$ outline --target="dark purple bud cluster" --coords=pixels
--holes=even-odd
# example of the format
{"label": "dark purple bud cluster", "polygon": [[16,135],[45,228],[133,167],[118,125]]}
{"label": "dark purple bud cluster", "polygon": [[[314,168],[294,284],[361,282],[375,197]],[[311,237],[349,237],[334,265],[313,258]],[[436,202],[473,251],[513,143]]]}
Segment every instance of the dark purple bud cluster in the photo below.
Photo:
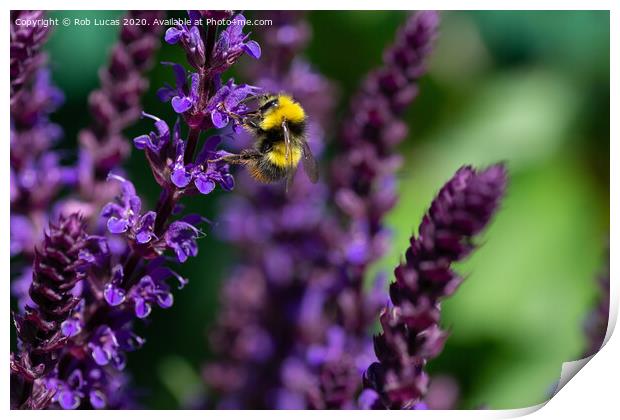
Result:
{"label": "dark purple bud cluster", "polygon": [[50,121],[50,115],[64,102],[64,96],[52,83],[49,70],[43,66],[45,59],[44,54],[39,52],[49,28],[44,28],[42,23],[34,28],[35,23],[45,18],[43,12],[32,12],[21,11],[12,13],[11,24],[11,70],[16,65],[19,71],[19,92],[11,97],[10,156],[10,189],[11,211],[10,247],[12,257],[19,257],[15,266],[20,274],[12,284],[12,292],[17,298],[21,309],[28,303],[32,304],[28,295],[28,291],[32,276],[32,262],[34,247],[43,237],[43,230],[47,226],[49,210],[60,191],[65,187],[75,185],[77,177],[76,170],[62,162],[61,153],[52,148],[63,135],[62,128]]}
{"label": "dark purple bud cluster", "polygon": [[14,408],[27,408],[31,409],[44,408],[54,393],[41,391],[35,395],[31,393],[36,381],[48,374],[56,367],[59,357],[59,352],[65,344],[67,337],[63,332],[63,325],[69,320],[72,310],[78,305],[79,301],[72,292],[77,282],[81,279],[79,255],[85,239],[84,223],[79,216],[73,215],[67,218],[61,218],[57,224],[51,224],[40,248],[35,251],[34,272],[29,294],[36,306],[26,306],[24,314],[14,314],[14,321],[20,344],[19,352],[11,357],[11,372],[22,380],[21,393],[13,402]]}
{"label": "dark purple bud cluster", "polygon": [[35,23],[44,20],[45,15],[43,11],[11,10],[10,29],[10,94],[12,103],[18,96],[23,86],[46,58],[41,52],[41,48],[49,33],[49,26]]}
{"label": "dark purple bud cluster", "polygon": [[[473,240],[487,225],[498,208],[506,187],[506,171],[503,165],[496,165],[479,172],[470,167],[463,167],[444,185],[420,224],[418,236],[412,238],[403,263],[395,269],[396,281],[390,285],[390,298],[393,306],[384,309],[380,317],[382,332],[374,338],[375,353],[379,361],[370,366],[364,376],[365,387],[374,390],[378,398],[369,406],[378,407],[408,409],[414,407],[425,393],[428,385],[428,377],[424,370],[427,361],[437,356],[443,348],[447,335],[440,327],[440,300],[453,294],[462,281],[461,277],[451,269],[451,265],[469,255],[475,247]],[[363,396],[366,400],[371,399],[372,391]]]}

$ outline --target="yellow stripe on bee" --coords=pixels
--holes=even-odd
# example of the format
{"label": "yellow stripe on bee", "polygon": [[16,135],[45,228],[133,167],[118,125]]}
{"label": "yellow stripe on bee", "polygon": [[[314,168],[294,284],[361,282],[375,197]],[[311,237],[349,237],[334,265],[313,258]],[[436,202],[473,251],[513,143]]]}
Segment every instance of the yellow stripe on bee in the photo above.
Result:
{"label": "yellow stripe on bee", "polygon": [[262,120],[260,123],[260,128],[264,130],[269,130],[275,128],[280,128],[284,120],[293,123],[300,123],[304,121],[306,117],[303,109],[300,104],[296,102],[290,96],[284,95],[278,96],[278,106],[270,110],[264,115]]}
{"label": "yellow stripe on bee", "polygon": [[287,160],[286,151],[286,147],[284,142],[280,142],[273,145],[272,150],[267,153],[267,158],[270,163],[276,166],[281,167],[296,167],[301,159],[301,149],[293,147],[289,151],[290,154]]}

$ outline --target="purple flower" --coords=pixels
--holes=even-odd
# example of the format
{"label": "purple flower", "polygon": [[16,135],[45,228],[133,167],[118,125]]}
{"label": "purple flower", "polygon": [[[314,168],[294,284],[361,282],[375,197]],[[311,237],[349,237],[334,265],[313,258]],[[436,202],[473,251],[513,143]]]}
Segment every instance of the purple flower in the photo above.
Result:
{"label": "purple flower", "polygon": [[[256,95],[260,90],[259,88],[245,84],[240,85],[236,85],[231,78],[227,83],[220,87],[215,94],[210,100],[206,108],[210,113],[213,124],[216,128],[223,128],[227,126],[229,122],[229,113],[243,115],[248,109],[242,102],[246,97]],[[234,127],[238,127],[238,122],[235,121]]]}
{"label": "purple flower", "polygon": [[164,236],[167,245],[175,252],[178,259],[181,263],[185,262],[189,256],[197,256],[198,250],[196,239],[203,233],[201,231],[191,224],[183,221],[176,221],[171,223]]}
{"label": "purple flower", "polygon": [[71,316],[67,319],[61,323],[61,328],[62,334],[66,337],[73,337],[79,334],[82,330],[84,325],[83,322],[83,311],[85,307],[85,301],[82,299],[76,306],[72,311]]}
{"label": "purple flower", "polygon": [[110,232],[116,234],[124,233],[135,226],[140,217],[141,201],[137,195],[133,183],[117,175],[110,175],[107,179],[113,179],[121,183],[121,192],[116,201],[107,204],[103,209],[101,213],[102,217],[107,218],[107,227]]}
{"label": "purple flower", "polygon": [[124,276],[123,269],[122,265],[117,265],[112,268],[112,277],[110,282],[105,285],[104,290],[104,297],[107,303],[111,306],[117,306],[124,303],[126,297],[126,293],[120,286]]}
{"label": "purple flower", "polygon": [[158,90],[157,94],[160,100],[163,102],[171,101],[171,104],[175,112],[181,114],[191,109],[196,103],[198,99],[198,93],[199,75],[196,73],[190,73],[191,82],[188,86],[187,77],[185,70],[180,64],[165,62],[163,64],[172,66],[175,74],[176,84],[174,88],[167,84]]}
{"label": "purple flower", "polygon": [[173,271],[162,266],[160,261],[157,260],[152,263],[145,276],[141,277],[139,281],[127,291],[121,285],[123,278],[123,271],[121,265],[114,268],[114,275],[110,282],[105,285],[104,290],[104,296],[107,302],[111,306],[117,306],[127,302],[132,302],[135,314],[139,318],[145,318],[151,313],[151,304],[154,303],[165,309],[171,307],[173,303],[173,296],[166,282],[167,278],[174,277],[179,283],[179,288],[182,288],[187,282],[186,280]]}
{"label": "purple flower", "polygon": [[181,190],[186,194],[192,194],[198,192],[206,195],[213,191],[218,183],[225,190],[230,191],[234,186],[234,179],[230,173],[228,163],[216,160],[227,152],[215,151],[221,140],[221,136],[212,136],[205,140],[203,147],[194,162],[186,164],[184,158],[186,143],[180,138],[178,122],[171,133],[165,122],[153,116],[145,114],[145,116],[154,119],[157,131],[135,138],[134,142],[138,148],[145,149],[153,172],[160,185]]}
{"label": "purple flower", "polygon": [[125,357],[120,351],[120,344],[115,334],[109,326],[103,324],[95,333],[94,338],[90,341],[88,345],[91,351],[91,355],[93,359],[98,365],[103,366],[107,365],[109,363],[113,363],[117,369],[122,370],[125,365]]}
{"label": "purple flower", "polygon": [[200,35],[199,26],[194,26],[178,25],[180,26],[170,28],[166,31],[164,39],[169,44],[174,44],[181,43],[186,53],[187,59],[190,65],[197,69],[201,68],[205,63],[205,46]]}
{"label": "purple flower", "polygon": [[380,317],[382,333],[374,337],[375,352],[379,361],[370,365],[364,376],[364,386],[377,392],[385,408],[413,408],[427,392],[428,377],[424,370],[426,362],[441,352],[448,334],[439,328],[440,300],[453,294],[462,280],[451,268],[451,264],[465,258],[476,247],[472,239],[485,228],[496,211],[503,196],[506,184],[506,171],[503,165],[496,165],[479,172],[470,167],[463,167],[446,183],[430,206],[420,225],[418,237],[411,237],[411,244],[406,253],[406,260],[395,269],[396,281],[390,285],[390,298],[393,306],[384,308]]}
{"label": "purple flower", "polygon": [[136,148],[141,150],[148,149],[156,153],[161,151],[163,147],[167,145],[170,141],[170,130],[166,122],[157,117],[143,112],[142,116],[153,119],[156,131],[155,132],[151,132],[147,135],[141,135],[133,139],[134,144]]}
{"label": "purple flower", "polygon": [[223,31],[222,31],[213,51],[212,63],[213,71],[218,73],[222,73],[235,63],[236,60],[244,53],[255,59],[261,58],[261,49],[259,45],[256,41],[248,40],[250,34],[244,34],[243,30],[246,20],[241,13],[231,19],[234,23],[230,25]]}
{"label": "purple flower", "polygon": [[116,380],[107,378],[104,371],[99,366],[97,367],[79,368],[70,371],[65,380],[57,378],[51,378],[46,380],[46,387],[54,393],[53,400],[63,409],[69,410],[79,408],[86,399],[89,402],[91,407],[95,409],[102,409],[108,407],[113,400],[118,400],[118,396],[116,395],[121,387],[123,380]]}
{"label": "purple flower", "polygon": [[173,302],[173,295],[170,293],[169,288],[166,284],[160,281],[156,282],[151,276],[143,276],[130,293],[130,297],[133,301],[135,305],[135,313],[138,318],[145,318],[151,313],[151,303],[155,302],[162,308],[166,309],[172,306]]}

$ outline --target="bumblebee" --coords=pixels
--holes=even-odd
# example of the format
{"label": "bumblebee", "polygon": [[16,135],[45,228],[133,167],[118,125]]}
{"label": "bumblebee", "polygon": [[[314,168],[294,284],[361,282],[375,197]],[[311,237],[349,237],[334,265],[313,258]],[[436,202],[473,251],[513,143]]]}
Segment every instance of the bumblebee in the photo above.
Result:
{"label": "bumblebee", "polygon": [[225,156],[220,159],[232,164],[240,164],[246,166],[253,178],[262,183],[272,183],[283,179],[287,180],[287,190],[292,181],[300,161],[310,180],[315,184],[318,179],[318,165],[307,144],[306,125],[307,118],[303,107],[290,96],[286,94],[273,95],[269,94],[247,99],[257,99],[257,109],[241,116],[229,113],[230,116],[240,122],[242,126],[254,136],[255,142],[252,148],[243,150],[239,153]]}

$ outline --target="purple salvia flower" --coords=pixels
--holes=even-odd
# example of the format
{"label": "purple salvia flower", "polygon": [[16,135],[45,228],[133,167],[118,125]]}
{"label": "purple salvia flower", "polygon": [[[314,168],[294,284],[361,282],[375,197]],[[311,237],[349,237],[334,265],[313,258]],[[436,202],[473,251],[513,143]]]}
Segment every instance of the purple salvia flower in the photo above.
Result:
{"label": "purple salvia flower", "polygon": [[384,308],[380,317],[382,332],[374,338],[375,353],[379,361],[372,364],[364,374],[364,386],[375,391],[382,407],[404,409],[413,408],[425,394],[428,386],[428,377],[424,369],[428,360],[434,358],[442,351],[447,335],[439,326],[440,316],[440,300],[453,294],[462,280],[451,268],[452,263],[460,261],[469,255],[475,247],[473,240],[488,224],[499,206],[506,187],[506,171],[503,165],[496,165],[479,172],[470,167],[463,167],[446,183],[432,203],[419,228],[418,237],[411,237],[411,244],[406,253],[406,260],[395,269],[396,281],[390,285],[390,297],[392,306]]}
{"label": "purple salvia flower", "polygon": [[194,68],[199,69],[204,66],[206,57],[205,52],[205,46],[200,34],[199,27],[193,24],[193,21],[191,26],[181,25],[169,28],[166,32],[164,39],[169,44],[174,44],[181,43],[185,51],[188,62]]}
{"label": "purple salvia flower", "polygon": [[195,73],[190,73],[189,80],[184,68],[180,64],[164,62],[164,64],[172,66],[175,75],[176,85],[174,88],[167,84],[158,90],[157,94],[160,100],[164,102],[170,101],[173,108],[176,113],[181,114],[191,109],[197,103],[198,95],[199,74]]}
{"label": "purple salvia flower", "polygon": [[50,27],[43,25],[28,25],[15,23],[19,20],[23,22],[34,22],[43,19],[45,15],[43,11],[37,11],[18,10],[11,11],[10,28],[10,85],[11,103],[18,98],[22,88],[28,81],[33,73],[45,60],[45,56],[41,53],[41,49],[50,31]]}
{"label": "purple salvia flower", "polygon": [[58,224],[51,224],[41,247],[36,251],[32,281],[29,292],[30,296],[36,307],[26,307],[24,315],[14,314],[14,321],[20,343],[20,350],[11,356],[11,373],[17,382],[22,381],[21,386],[16,386],[21,392],[12,394],[12,408],[44,409],[52,395],[34,398],[33,389],[40,386],[39,381],[52,371],[58,362],[60,351],[66,339],[61,327],[62,323],[68,320],[72,310],[79,304],[79,299],[72,294],[72,290],[81,277],[78,267],[79,249],[85,236],[84,223],[77,214],[66,218],[59,219]]}
{"label": "purple salvia flower", "polygon": [[193,163],[185,163],[186,142],[180,138],[180,126],[178,121],[171,131],[165,121],[148,114],[143,115],[154,120],[156,131],[134,138],[134,143],[138,149],[144,150],[153,174],[156,180],[161,186],[170,191],[177,190],[179,194],[210,194],[218,183],[225,190],[230,191],[234,186],[234,181],[229,171],[229,165],[223,161],[212,162],[226,152],[215,150],[221,141],[221,137],[216,135],[210,137],[206,140],[200,152]]}
{"label": "purple salvia flower", "polygon": [[[185,51],[189,63],[196,71],[189,74],[190,83],[182,66],[172,63],[165,63],[173,66],[176,80],[176,87],[167,86],[159,90],[158,95],[162,101],[170,101],[175,112],[183,115],[187,124],[194,129],[224,128],[229,122],[229,118],[222,110],[239,113],[247,108],[239,106],[239,102],[247,96],[256,93],[259,89],[244,85],[236,86],[232,80],[222,86],[220,75],[229,68],[245,53],[255,58],[260,58],[260,47],[257,42],[248,40],[249,35],[243,33],[245,18],[240,14],[231,19],[235,21],[222,31],[216,40],[216,26],[198,21],[209,17],[213,13],[201,11],[189,11],[191,25],[181,25],[167,29],[165,38],[168,43],[181,45]],[[188,146],[193,154],[195,146],[193,139]],[[228,11],[221,14],[228,15]],[[200,31],[204,31],[203,37]]]}
{"label": "purple salvia flower", "polygon": [[[37,325],[43,328],[55,327],[54,340],[44,344],[58,350],[49,364],[28,365],[28,346],[12,359],[13,381],[16,387],[17,406],[44,408],[52,403],[61,408],[114,408],[127,406],[126,392],[122,389],[127,380],[123,372],[126,362],[126,353],[142,346],[145,340],[132,333],[132,321],[147,317],[155,305],[165,309],[174,303],[168,280],[175,279],[182,288],[188,281],[164,266],[166,250],[175,255],[179,263],[198,253],[198,239],[204,235],[196,226],[206,219],[191,215],[169,221],[179,208],[178,201],[186,194],[209,194],[218,184],[228,191],[235,185],[226,164],[216,160],[226,152],[216,149],[221,140],[219,136],[209,136],[196,157],[195,152],[204,127],[190,124],[187,141],[181,138],[179,122],[171,131],[165,122],[154,117],[156,128],[154,132],[134,139],[136,147],[144,150],[155,178],[162,188],[161,199],[153,211],[145,210],[133,184],[125,178],[112,174],[109,183],[102,182],[108,170],[117,166],[124,155],[121,132],[137,115],[139,94],[146,87],[140,72],[146,69],[157,42],[152,29],[124,26],[120,42],[113,52],[111,63],[102,74],[103,88],[91,95],[91,109],[97,123],[81,133],[82,150],[77,168],[83,202],[64,201],[60,211],[76,207],[91,216],[113,193],[118,196],[103,206],[101,223],[94,228],[105,236],[84,234],[74,249],[76,262],[63,268],[79,270],[80,281],[71,283],[71,304],[56,324]],[[177,84],[175,106],[183,110],[185,98],[191,98],[192,103],[183,116],[187,123],[187,114],[209,116],[207,128],[213,127],[206,106],[222,86],[219,75],[209,63],[217,38],[217,27],[198,28],[199,36],[207,40],[204,46],[207,59],[197,73],[193,74],[194,86],[203,87],[192,97],[191,88],[186,92],[181,79]],[[231,81],[223,101],[234,109],[238,104],[240,91],[246,88]],[[25,318],[15,317],[20,334],[28,324],[30,311]],[[158,16],[158,12],[130,12],[132,16],[150,18]],[[41,273],[46,274],[45,268],[34,265],[34,279]],[[12,196],[18,196],[19,190],[12,176]],[[34,302],[41,306],[39,295],[31,293]],[[23,342],[38,345],[32,337],[26,337]],[[37,355],[44,353],[37,347]]]}
{"label": "purple salvia flower", "polygon": [[255,41],[249,40],[249,35],[242,32],[245,24],[246,19],[243,15],[239,14],[231,19],[236,22],[228,26],[221,34],[215,46],[212,57],[213,71],[218,73],[222,73],[235,63],[235,62],[241,55],[246,54],[255,59],[259,59],[261,55],[261,49],[259,44]]}

